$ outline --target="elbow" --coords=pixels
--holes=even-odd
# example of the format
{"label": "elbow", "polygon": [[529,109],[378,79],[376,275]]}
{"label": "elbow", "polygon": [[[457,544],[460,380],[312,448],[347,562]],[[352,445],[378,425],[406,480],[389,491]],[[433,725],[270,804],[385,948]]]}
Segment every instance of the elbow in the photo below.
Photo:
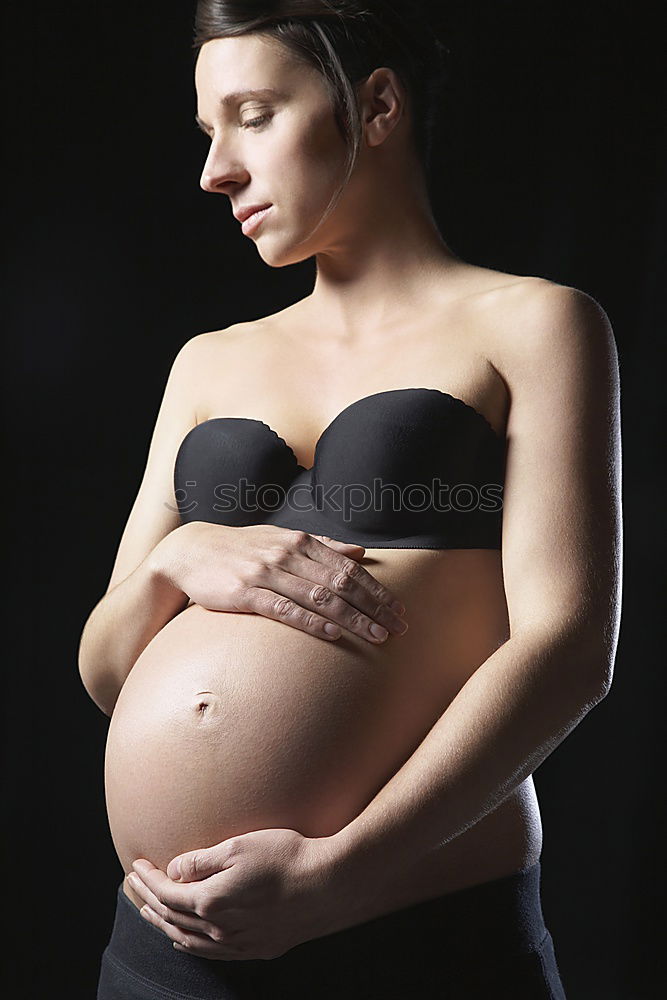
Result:
{"label": "elbow", "polygon": [[109,718],[112,716],[116,700],[111,697],[108,692],[103,692],[87,684],[82,677],[82,682],[85,690],[90,698],[99,709]]}
{"label": "elbow", "polygon": [[601,693],[601,698],[606,696],[610,691],[613,680],[615,657],[615,647],[612,653],[603,645],[597,651],[593,664],[595,668],[594,675],[598,679],[598,683]]}
{"label": "elbow", "polygon": [[600,701],[607,696],[610,692],[613,680],[613,671],[614,665],[613,661],[602,659],[596,662],[597,668],[593,673],[595,680],[596,701]]}
{"label": "elbow", "polygon": [[600,640],[599,634],[592,636],[587,636],[580,641],[576,658],[579,672],[585,679],[585,690],[588,704],[593,707],[605,698],[610,691],[613,679],[613,674],[615,655],[610,655],[609,650],[605,643]]}
{"label": "elbow", "polygon": [[600,643],[593,638],[581,637],[565,644],[565,646],[557,647],[555,657],[558,668],[569,671],[569,676],[576,675],[576,686],[580,691],[582,703],[590,709],[604,699],[610,690],[613,677],[613,660],[609,659]]}
{"label": "elbow", "polygon": [[605,698],[610,691],[613,678],[613,665],[609,665],[607,669],[601,661],[599,657],[591,657],[588,666],[588,678],[589,680],[587,704],[593,707]]}
{"label": "elbow", "polygon": [[597,700],[602,700],[610,691],[613,679],[619,628],[617,621],[612,623],[607,619],[602,621],[588,624],[580,638],[581,655],[583,662],[583,668],[592,686],[593,693]]}
{"label": "elbow", "polygon": [[119,692],[112,690],[110,686],[100,683],[99,676],[94,681],[87,673],[79,661],[79,675],[84,688],[88,695],[95,704],[107,717],[111,718]]}
{"label": "elbow", "polygon": [[113,712],[120,690],[118,683],[111,675],[108,669],[104,669],[100,664],[95,662],[94,653],[86,641],[85,628],[79,644],[77,664],[80,680],[87,694],[100,710],[110,718]]}
{"label": "elbow", "polygon": [[584,685],[584,691],[588,702],[595,705],[609,693],[612,685],[616,643],[611,644],[606,640],[604,628],[590,626],[575,631],[564,639],[564,648],[567,659],[573,664]]}
{"label": "elbow", "polygon": [[101,699],[92,697],[91,694],[91,699],[100,710],[107,718],[111,719],[114,710],[114,706],[105,702]]}
{"label": "elbow", "polygon": [[594,625],[589,621],[586,626],[552,625],[547,628],[521,630],[522,639],[528,643],[536,660],[542,662],[551,662],[553,669],[560,675],[569,677],[572,686],[578,688],[584,702],[591,707],[604,699],[609,692],[612,684],[616,651],[617,629],[613,630],[612,639],[609,630],[603,626]]}

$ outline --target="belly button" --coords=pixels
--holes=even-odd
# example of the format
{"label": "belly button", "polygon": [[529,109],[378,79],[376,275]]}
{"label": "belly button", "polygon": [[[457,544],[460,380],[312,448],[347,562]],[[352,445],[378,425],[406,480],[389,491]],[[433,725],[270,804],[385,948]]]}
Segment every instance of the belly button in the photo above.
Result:
{"label": "belly button", "polygon": [[196,709],[199,714],[200,718],[204,716],[210,705],[211,700],[215,698],[214,692],[206,691],[197,692],[197,697],[205,695],[211,696],[208,698],[201,698],[197,704]]}

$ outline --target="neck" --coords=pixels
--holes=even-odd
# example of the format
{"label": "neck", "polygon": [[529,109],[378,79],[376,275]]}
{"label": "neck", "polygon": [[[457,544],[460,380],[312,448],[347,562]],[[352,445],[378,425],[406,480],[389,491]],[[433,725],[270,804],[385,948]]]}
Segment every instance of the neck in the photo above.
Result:
{"label": "neck", "polygon": [[371,330],[383,327],[423,308],[425,295],[430,287],[441,290],[449,275],[452,279],[461,262],[444,241],[437,227],[425,189],[421,186],[407,187],[407,194],[391,192],[388,184],[369,197],[370,184],[362,197],[346,199],[344,221],[337,221],[335,234],[329,238],[327,248],[316,253],[316,277],[312,293],[306,300],[319,316],[326,316],[326,337],[336,336],[349,343]]}

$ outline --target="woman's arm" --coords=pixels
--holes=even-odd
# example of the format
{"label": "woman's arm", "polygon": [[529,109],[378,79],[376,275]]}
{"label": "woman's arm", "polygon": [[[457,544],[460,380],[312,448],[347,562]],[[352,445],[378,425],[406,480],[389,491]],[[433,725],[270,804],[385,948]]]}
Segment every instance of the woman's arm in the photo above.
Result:
{"label": "woman's arm", "polygon": [[564,739],[610,688],[620,621],[622,541],[620,476],[621,464],[618,359],[607,315],[592,298],[575,289],[540,282],[515,336],[503,349],[511,406],[503,520],[503,567],[511,636],[472,675],[415,752],[357,818],[329,839],[331,863],[340,881],[346,925],[353,910],[357,920],[380,914],[391,896],[391,872],[462,833],[504,800]]}
{"label": "woman's arm", "polygon": [[159,543],[129,576],[117,584],[102,597],[87,619],[80,640],[78,661],[80,675],[86,691],[105,715],[111,716],[117,699],[128,675],[140,654],[164,626],[188,605],[188,596],[172,584],[167,567],[166,542],[187,525],[175,529]]}
{"label": "woman's arm", "polygon": [[143,477],[122,534],[107,589],[86,620],[79,644],[79,672],[86,691],[105,714],[110,715],[123,685],[138,656],[165,624],[187,605],[187,596],[169,580],[164,570],[183,534],[173,483],[173,468],[177,450],[185,434],[197,423],[196,404],[204,370],[211,365],[211,352],[217,334],[206,333],[194,336],[181,347],[172,363],[153,431]]}

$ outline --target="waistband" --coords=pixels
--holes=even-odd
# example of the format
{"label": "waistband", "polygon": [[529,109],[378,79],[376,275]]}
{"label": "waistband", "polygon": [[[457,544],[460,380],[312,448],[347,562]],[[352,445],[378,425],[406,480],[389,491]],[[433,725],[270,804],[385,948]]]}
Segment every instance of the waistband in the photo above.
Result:
{"label": "waistband", "polygon": [[360,962],[366,967],[400,961],[434,961],[443,972],[453,972],[473,961],[493,961],[539,949],[547,934],[540,897],[541,866],[539,861],[517,873],[427,900],[299,945],[273,960],[214,961],[176,951],[167,935],[140,916],[138,909],[126,896],[120,882],[112,934],[105,952],[115,967],[130,972],[136,982],[156,987],[155,996],[183,996],[200,1000],[247,994],[223,992],[241,984],[284,981],[293,990],[299,981],[310,981],[331,966],[339,973],[349,966],[351,976]]}

